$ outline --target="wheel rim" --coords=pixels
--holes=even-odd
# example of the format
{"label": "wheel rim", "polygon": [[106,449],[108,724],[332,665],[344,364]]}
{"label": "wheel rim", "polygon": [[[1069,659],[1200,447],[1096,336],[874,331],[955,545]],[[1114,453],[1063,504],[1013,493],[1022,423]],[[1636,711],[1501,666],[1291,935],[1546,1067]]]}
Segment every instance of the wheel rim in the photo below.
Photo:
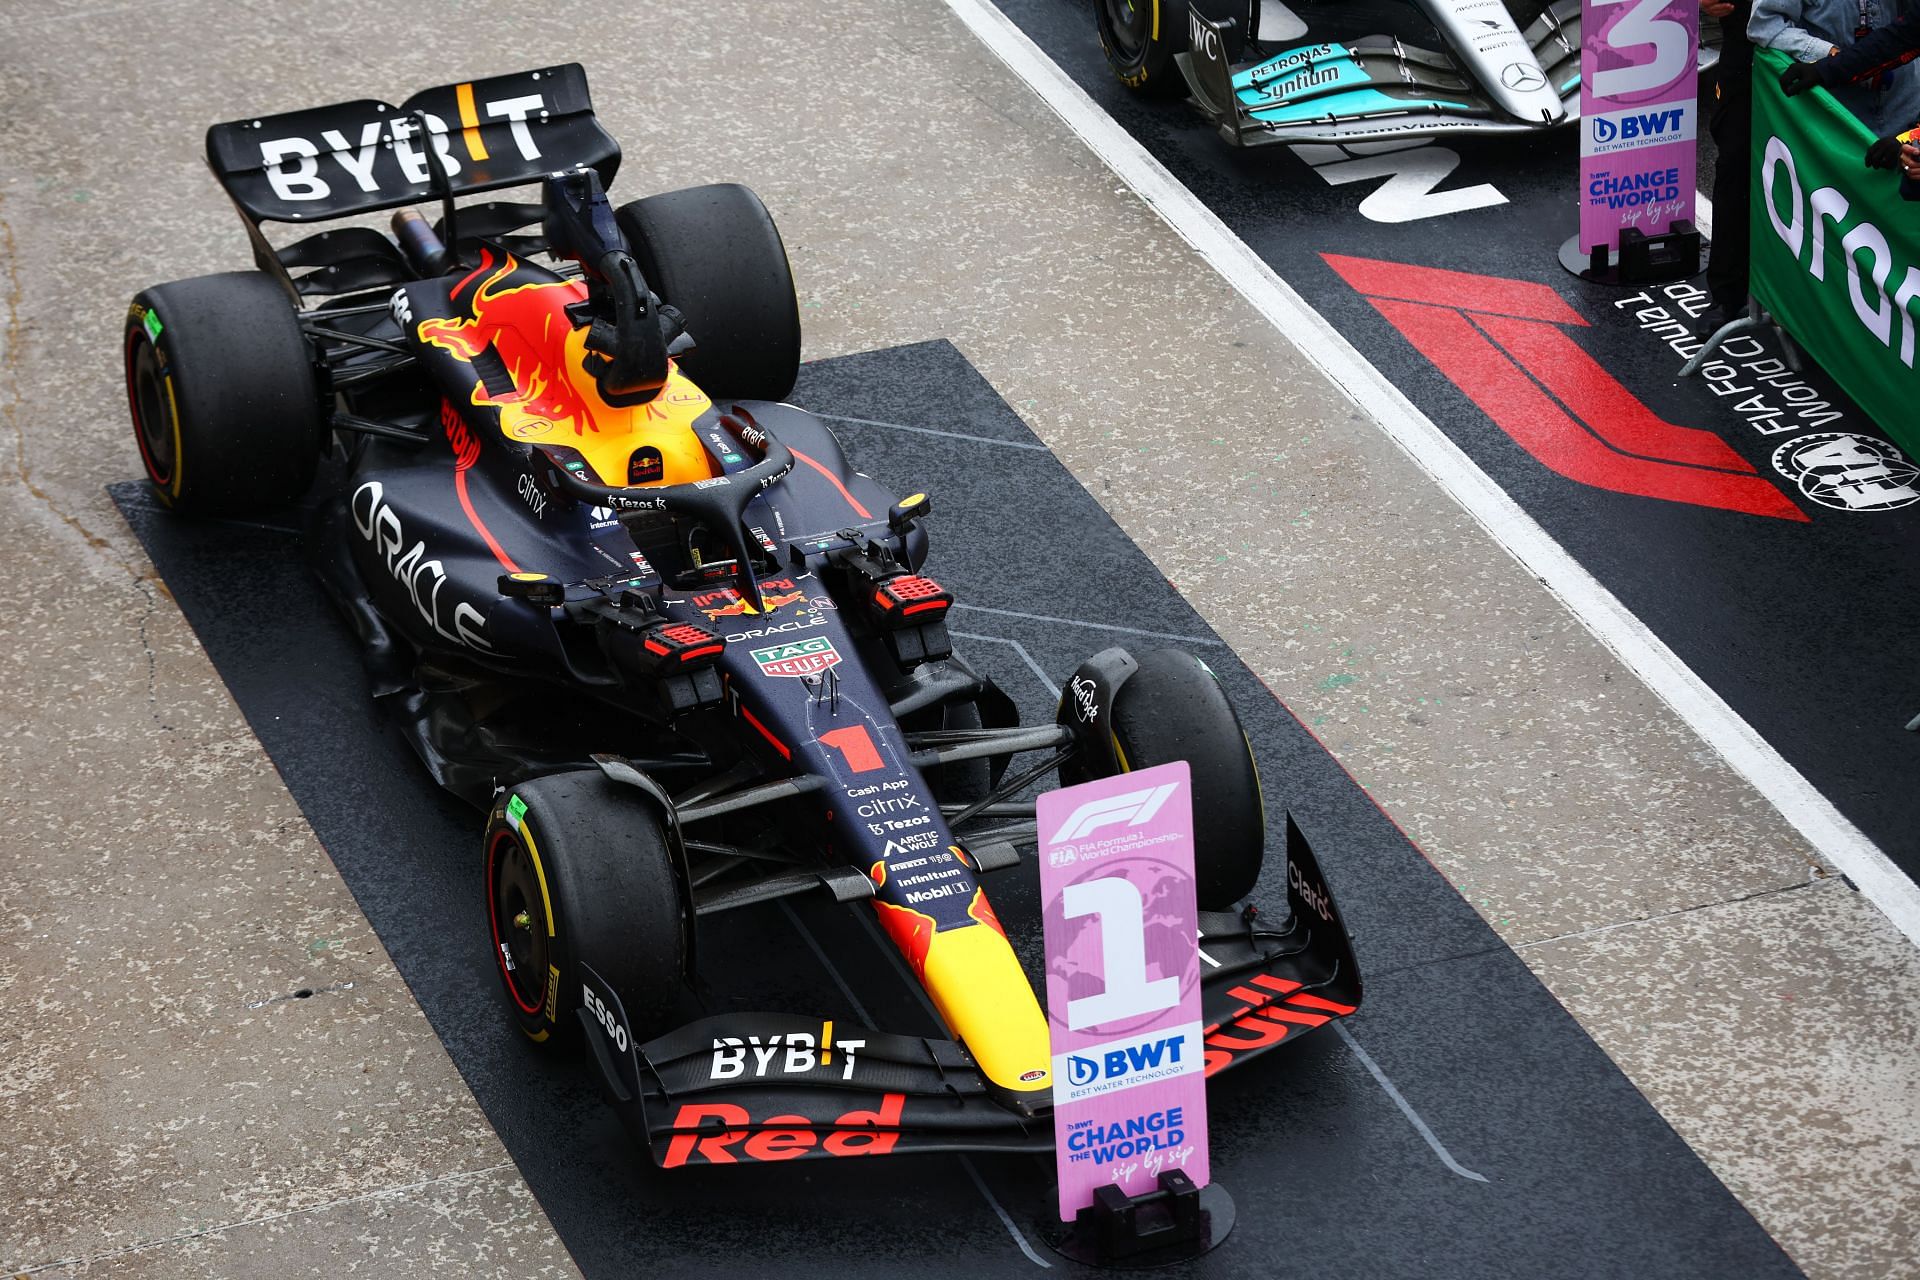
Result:
{"label": "wheel rim", "polygon": [[130,410],[136,426],[136,435],[143,461],[154,484],[165,490],[171,486],[176,462],[176,439],[170,402],[154,346],[140,334],[134,333],[128,337],[127,370]]}
{"label": "wheel rim", "polygon": [[531,856],[510,830],[495,835],[488,852],[488,890],[490,921],[495,958],[513,1001],[523,1014],[536,1015],[543,1012],[551,962],[551,947],[545,901]]}
{"label": "wheel rim", "polygon": [[1150,6],[1151,0],[1102,0],[1118,54],[1129,60],[1139,57],[1146,45],[1152,18]]}

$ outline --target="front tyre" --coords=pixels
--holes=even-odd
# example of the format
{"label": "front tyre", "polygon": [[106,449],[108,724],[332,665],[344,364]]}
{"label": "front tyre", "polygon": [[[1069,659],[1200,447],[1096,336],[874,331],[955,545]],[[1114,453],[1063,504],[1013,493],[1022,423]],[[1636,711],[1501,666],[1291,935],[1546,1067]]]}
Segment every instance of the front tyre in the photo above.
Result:
{"label": "front tyre", "polygon": [[1171,96],[1185,91],[1185,81],[1173,57],[1187,48],[1188,0],[1095,0],[1099,37],[1112,71],[1128,88],[1147,96]]}
{"label": "front tyre", "polygon": [[636,1039],[644,1040],[671,1026],[687,990],[690,939],[684,900],[665,833],[649,800],[594,769],[551,775],[513,786],[496,799],[485,832],[485,885],[493,958],[513,1021],[529,1039],[546,1047],[570,1048],[577,1044],[585,965],[617,993]]}
{"label": "front tyre", "polygon": [[1114,74],[1128,87],[1145,96],[1183,96],[1191,89],[1175,58],[1191,49],[1197,59],[1204,51],[1192,45],[1197,33],[1188,19],[1194,13],[1213,22],[1228,24],[1205,35],[1209,51],[1231,68],[1242,59],[1255,8],[1245,0],[1096,0],[1096,13],[1102,45]]}
{"label": "front tyre", "polygon": [[1109,724],[1116,749],[1113,765],[1071,762],[1061,768],[1062,781],[1069,784],[1184,760],[1190,765],[1195,832],[1196,898],[1202,910],[1227,910],[1253,892],[1262,866],[1265,842],[1265,808],[1258,773],[1246,735],[1217,677],[1199,658],[1180,650],[1158,650],[1138,656],[1137,669],[1121,683],[1114,697]]}
{"label": "front tyre", "polygon": [[151,485],[163,504],[190,514],[234,514],[272,509],[296,501],[312,483],[324,437],[324,420],[311,347],[301,329],[296,308],[278,283],[260,271],[211,275],[155,286],[137,295],[129,309],[123,343],[127,388],[136,441]]}

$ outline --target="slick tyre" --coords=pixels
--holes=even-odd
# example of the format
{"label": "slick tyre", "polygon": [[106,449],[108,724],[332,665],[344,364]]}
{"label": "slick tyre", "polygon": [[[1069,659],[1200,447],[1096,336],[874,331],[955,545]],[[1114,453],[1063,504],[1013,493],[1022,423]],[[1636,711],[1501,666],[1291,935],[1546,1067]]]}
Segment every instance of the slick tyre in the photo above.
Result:
{"label": "slick tyre", "polygon": [[629,1035],[642,1042],[670,1026],[687,992],[690,940],[683,894],[664,831],[652,805],[637,792],[590,770],[551,775],[511,787],[498,798],[489,815],[485,836],[485,884],[493,960],[514,1022],[529,1039],[547,1048],[572,1050],[579,1042],[583,966],[588,966],[617,994],[627,1014]]}
{"label": "slick tyre", "polygon": [[1182,760],[1190,764],[1196,832],[1196,897],[1203,910],[1226,910],[1252,892],[1262,867],[1265,842],[1265,808],[1257,769],[1246,735],[1217,677],[1197,657],[1178,650],[1158,650],[1138,656],[1138,668],[1118,689],[1110,723],[1124,773]]}
{"label": "slick tyre", "polygon": [[769,212],[752,190],[737,184],[713,184],[647,197],[620,207],[615,216],[652,290],[683,315],[696,348],[678,360],[681,368],[702,390],[715,399],[785,399],[798,376],[801,340],[797,300],[786,251]]}
{"label": "slick tyre", "polygon": [[1094,0],[1099,36],[1111,70],[1127,87],[1147,97],[1184,96],[1188,91],[1186,80],[1174,58],[1189,48],[1189,12],[1197,12],[1211,20],[1233,19],[1233,25],[1224,37],[1223,55],[1230,66],[1240,60],[1251,7],[1243,0]]}
{"label": "slick tyre", "polygon": [[237,514],[274,509],[297,500],[312,483],[323,441],[324,419],[311,348],[300,327],[294,305],[274,279],[259,271],[204,276],[157,286],[138,294],[130,307],[123,342],[127,388],[135,437],[151,486],[163,504],[187,514]]}

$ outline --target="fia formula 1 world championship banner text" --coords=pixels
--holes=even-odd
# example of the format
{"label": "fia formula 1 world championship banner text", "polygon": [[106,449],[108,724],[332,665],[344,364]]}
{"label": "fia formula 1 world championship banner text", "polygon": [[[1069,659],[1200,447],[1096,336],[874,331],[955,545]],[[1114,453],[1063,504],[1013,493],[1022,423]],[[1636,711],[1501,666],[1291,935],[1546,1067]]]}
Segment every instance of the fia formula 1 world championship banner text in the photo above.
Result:
{"label": "fia formula 1 world championship banner text", "polygon": [[1674,222],[1694,218],[1698,20],[1698,0],[1583,0],[1582,27],[1580,246],[1584,255],[1597,246],[1618,247],[1622,230],[1632,226],[1649,237],[1668,231]]}
{"label": "fia formula 1 world championship banner text", "polygon": [[1178,1167],[1200,1187],[1209,1181],[1191,786],[1188,764],[1178,762],[1042,794],[1038,802],[1048,1015],[1052,1048],[1060,1216],[1065,1221],[1093,1202],[1095,1189],[1111,1182],[1131,1195],[1156,1189],[1159,1173]]}

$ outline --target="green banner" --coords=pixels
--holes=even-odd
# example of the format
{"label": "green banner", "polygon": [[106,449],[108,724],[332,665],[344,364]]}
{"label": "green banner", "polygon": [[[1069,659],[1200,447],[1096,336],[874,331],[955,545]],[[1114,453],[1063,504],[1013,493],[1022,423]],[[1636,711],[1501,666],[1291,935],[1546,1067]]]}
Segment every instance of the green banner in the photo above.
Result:
{"label": "green banner", "polygon": [[1871,132],[1822,88],[1786,100],[1777,83],[1789,60],[1783,52],[1758,49],[1754,75],[1754,155],[1750,291],[1798,343],[1910,456],[1920,457],[1920,373],[1916,373],[1916,329],[1920,327],[1920,203],[1901,199],[1899,174],[1865,168],[1862,157],[1874,139]]}

